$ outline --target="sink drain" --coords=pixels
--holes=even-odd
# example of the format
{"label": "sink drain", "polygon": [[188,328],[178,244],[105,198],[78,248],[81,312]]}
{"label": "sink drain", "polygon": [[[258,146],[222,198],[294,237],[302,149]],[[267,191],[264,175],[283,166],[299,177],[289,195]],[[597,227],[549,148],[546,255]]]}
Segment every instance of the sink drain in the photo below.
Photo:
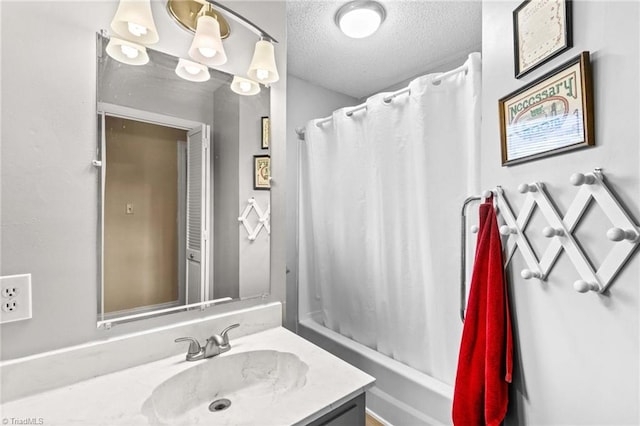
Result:
{"label": "sink drain", "polygon": [[222,411],[226,409],[231,405],[231,401],[227,399],[220,399],[213,401],[208,407],[211,412],[215,412]]}

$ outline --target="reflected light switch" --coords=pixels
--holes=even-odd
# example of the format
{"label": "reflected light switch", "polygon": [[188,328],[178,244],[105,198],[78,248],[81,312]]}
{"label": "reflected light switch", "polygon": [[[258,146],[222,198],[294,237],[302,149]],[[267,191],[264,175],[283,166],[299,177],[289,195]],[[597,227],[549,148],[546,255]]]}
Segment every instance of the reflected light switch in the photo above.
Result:
{"label": "reflected light switch", "polygon": [[133,213],[133,203],[127,203],[126,206],[126,214],[128,215],[132,215]]}

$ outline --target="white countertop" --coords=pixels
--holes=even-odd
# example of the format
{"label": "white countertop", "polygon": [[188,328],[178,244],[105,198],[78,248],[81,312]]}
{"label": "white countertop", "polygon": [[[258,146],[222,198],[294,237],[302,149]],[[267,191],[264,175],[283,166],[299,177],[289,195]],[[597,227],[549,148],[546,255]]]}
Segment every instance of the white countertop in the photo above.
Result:
{"label": "white countertop", "polygon": [[[0,416],[5,424],[27,424],[27,418],[32,424],[55,425],[149,425],[149,420],[141,411],[143,405],[156,387],[171,377],[200,363],[216,362],[217,357],[195,362],[187,362],[184,355],[179,355],[83,381],[2,404]],[[374,378],[283,328],[279,327],[231,340],[231,350],[218,357],[224,357],[243,352],[262,350],[271,350],[293,353],[309,366],[304,386],[292,392],[270,398],[268,405],[263,407],[250,405],[246,401],[236,404],[221,412],[207,413],[211,416],[201,423],[215,425],[289,425],[306,424],[361,393],[373,385]],[[170,340],[167,345],[174,345]]]}

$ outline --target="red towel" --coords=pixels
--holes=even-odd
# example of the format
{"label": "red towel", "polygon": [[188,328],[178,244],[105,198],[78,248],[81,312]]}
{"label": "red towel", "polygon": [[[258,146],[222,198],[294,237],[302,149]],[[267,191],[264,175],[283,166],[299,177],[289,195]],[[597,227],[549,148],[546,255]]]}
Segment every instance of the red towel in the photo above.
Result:
{"label": "red towel", "polygon": [[511,381],[512,369],[512,335],[506,283],[503,264],[501,243],[495,211],[492,204],[492,199],[488,199],[480,207],[480,215],[478,238],[467,310],[463,329],[453,401],[453,421],[456,426],[477,425],[499,425],[506,415],[508,400],[508,385]]}

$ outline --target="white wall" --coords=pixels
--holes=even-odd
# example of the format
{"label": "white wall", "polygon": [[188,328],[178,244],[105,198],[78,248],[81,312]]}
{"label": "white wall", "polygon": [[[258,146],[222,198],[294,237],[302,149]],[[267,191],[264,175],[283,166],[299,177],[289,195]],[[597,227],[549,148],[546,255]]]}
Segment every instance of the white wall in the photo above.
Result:
{"label": "white wall", "polygon": [[[573,3],[574,48],[518,81],[513,75],[512,12],[522,1],[483,1],[483,113],[481,163],[481,184],[484,189],[502,184],[515,209],[521,205],[522,197],[515,189],[522,182],[543,181],[560,210],[565,213],[577,191],[567,180],[574,172],[589,172],[601,166],[610,184],[636,220],[640,220],[640,153],[639,108],[640,6],[639,2],[577,1]],[[572,283],[580,277],[565,254],[561,255],[547,282],[525,281],[519,277],[519,271],[526,266],[518,253],[510,271],[512,312],[515,322],[516,348],[515,378],[511,398],[512,402],[507,424],[520,425],[639,424],[639,306],[640,258],[637,253],[611,286],[609,295],[579,294],[573,290]],[[594,81],[596,147],[509,167],[500,167],[498,99],[530,82],[584,50],[591,51]],[[596,208],[588,214],[578,232],[592,258],[601,260],[613,244],[603,236],[610,224]],[[539,232],[545,221],[538,217],[533,228],[534,245],[544,248]]]}
{"label": "white wall", "polygon": [[[298,298],[297,285],[297,269],[298,265],[297,248],[297,234],[298,224],[297,220],[298,204],[298,152],[300,141],[295,131],[296,127],[304,127],[309,120],[326,117],[335,110],[343,107],[359,104],[357,99],[310,83],[297,77],[289,75],[287,81],[287,173],[288,177],[287,192],[287,220],[289,232],[287,236],[287,267],[289,271],[287,278],[287,312],[285,324],[288,328],[295,330],[297,319],[296,307]],[[307,314],[315,308],[305,305],[300,305],[300,316]],[[309,297],[302,297],[302,302],[307,303]]]}
{"label": "white wall", "polygon": [[[32,273],[33,295],[33,320],[2,325],[2,360],[124,333],[203,314],[199,312],[179,314],[117,326],[109,331],[96,330],[97,270],[97,175],[90,161],[95,158],[96,139],[95,92],[96,88],[95,31],[108,28],[117,7],[117,0],[83,2],[47,2],[1,1],[2,99],[2,179],[1,258],[0,275]],[[282,180],[285,176],[286,38],[286,13],[284,1],[227,1],[227,5],[262,27],[280,41],[276,48],[276,58],[281,78],[271,89],[272,147],[273,174]],[[271,264],[272,300],[284,300],[285,268],[284,184],[272,190],[272,236]],[[178,56],[187,51],[190,41],[188,34],[172,21],[166,12],[164,0],[153,0],[152,7],[161,40],[154,48]],[[243,75],[251,59],[256,36],[232,23],[236,31],[224,44],[230,61],[220,70]],[[22,23],[24,16],[29,16],[28,31]],[[234,309],[237,305],[214,308],[224,310]]]}

